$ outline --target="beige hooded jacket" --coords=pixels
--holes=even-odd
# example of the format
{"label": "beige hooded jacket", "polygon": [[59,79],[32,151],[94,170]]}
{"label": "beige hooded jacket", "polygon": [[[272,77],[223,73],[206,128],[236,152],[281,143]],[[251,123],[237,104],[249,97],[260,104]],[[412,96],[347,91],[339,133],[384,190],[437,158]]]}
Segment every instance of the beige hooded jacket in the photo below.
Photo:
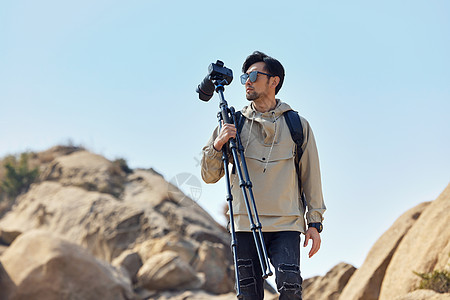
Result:
{"label": "beige hooded jacket", "polygon": [[[306,225],[304,217],[306,210],[300,196],[304,192],[307,208],[306,217],[307,223],[322,222],[323,214],[326,209],[323,199],[318,154],[314,137],[308,122],[301,117],[303,129],[304,141],[302,146],[303,154],[299,163],[302,189],[300,192],[295,165],[295,145],[283,115],[284,111],[292,110],[289,105],[277,99],[277,105],[275,109],[265,113],[261,113],[255,110],[252,104],[243,108],[242,113],[246,119],[240,135],[245,151],[245,156],[251,181],[253,185],[253,192],[260,221],[264,232],[281,231],[299,231],[305,233]],[[219,132],[218,126],[203,150],[201,165],[201,172],[203,180],[207,183],[216,183],[224,174],[222,152],[217,151],[213,148],[213,144]],[[231,174],[233,202],[233,209],[236,231],[250,231],[250,225],[248,216],[237,174]],[[231,156],[229,162],[233,162]]]}

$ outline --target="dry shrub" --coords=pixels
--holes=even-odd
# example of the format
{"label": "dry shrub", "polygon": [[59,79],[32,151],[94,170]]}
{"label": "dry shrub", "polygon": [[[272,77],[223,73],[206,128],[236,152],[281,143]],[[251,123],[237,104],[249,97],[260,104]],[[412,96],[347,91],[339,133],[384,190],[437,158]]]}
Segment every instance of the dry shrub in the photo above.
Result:
{"label": "dry shrub", "polygon": [[435,270],[435,271],[428,273],[423,273],[413,272],[417,275],[422,278],[422,279],[417,289],[428,289],[433,290],[439,293],[450,293],[450,272],[444,270],[442,271]]}

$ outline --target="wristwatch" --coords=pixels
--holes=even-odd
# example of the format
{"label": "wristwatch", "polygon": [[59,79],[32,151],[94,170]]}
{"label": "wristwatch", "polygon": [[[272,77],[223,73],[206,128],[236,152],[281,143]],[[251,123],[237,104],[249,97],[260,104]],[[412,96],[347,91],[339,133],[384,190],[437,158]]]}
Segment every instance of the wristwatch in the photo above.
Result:
{"label": "wristwatch", "polygon": [[319,233],[321,233],[323,229],[323,227],[322,223],[318,222],[316,223],[309,223],[308,225],[309,227],[313,227],[316,228]]}

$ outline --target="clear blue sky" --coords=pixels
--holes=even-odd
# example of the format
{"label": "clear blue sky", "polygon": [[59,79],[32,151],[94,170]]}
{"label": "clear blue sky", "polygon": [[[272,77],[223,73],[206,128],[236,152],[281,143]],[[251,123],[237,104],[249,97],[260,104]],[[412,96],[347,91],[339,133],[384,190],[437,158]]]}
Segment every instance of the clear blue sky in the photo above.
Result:
{"label": "clear blue sky", "polygon": [[[418,203],[436,198],[450,180],[450,1],[232,1],[1,1],[0,9],[0,156],[27,150],[39,151],[70,140],[110,159],[125,158],[131,167],[153,167],[168,179],[186,171],[200,178],[200,151],[217,123],[218,96],[206,104],[198,100],[195,88],[206,74],[208,65],[220,58],[235,73],[235,81],[224,91],[229,104],[239,109],[247,104],[238,78],[243,60],[254,50],[260,50],[280,60],[286,68],[285,83],[278,96],[308,119],[315,133],[321,161],[324,195],[328,210],[325,215],[322,250],[311,259],[302,256],[302,270],[305,277],[323,274],[342,260],[359,267],[376,239],[404,212]],[[203,185],[199,203],[222,223],[225,189],[223,181],[215,185]]]}

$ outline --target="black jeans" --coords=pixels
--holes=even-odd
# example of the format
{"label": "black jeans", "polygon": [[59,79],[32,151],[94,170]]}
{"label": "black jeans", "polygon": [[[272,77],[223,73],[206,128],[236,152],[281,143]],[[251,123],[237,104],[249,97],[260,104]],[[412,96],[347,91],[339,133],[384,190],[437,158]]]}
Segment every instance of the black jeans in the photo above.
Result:
{"label": "black jeans", "polygon": [[[263,233],[264,240],[270,261],[275,270],[277,289],[280,294],[279,299],[283,300],[292,299],[302,299],[302,278],[300,272],[300,232],[292,231],[285,231],[281,232],[269,232]],[[236,232],[237,244],[238,267],[239,271],[241,292],[244,296],[243,300],[258,300],[263,299],[264,295],[262,272],[257,253],[252,232]]]}

